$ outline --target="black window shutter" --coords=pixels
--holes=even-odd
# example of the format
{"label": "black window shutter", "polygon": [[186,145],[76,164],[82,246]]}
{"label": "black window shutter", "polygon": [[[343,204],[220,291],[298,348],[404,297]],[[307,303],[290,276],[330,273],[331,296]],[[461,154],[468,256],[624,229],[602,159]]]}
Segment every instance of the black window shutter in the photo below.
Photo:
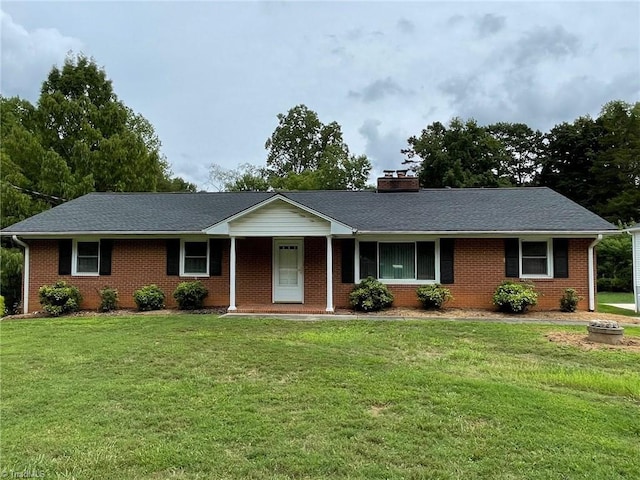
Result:
{"label": "black window shutter", "polygon": [[505,252],[505,276],[509,278],[514,278],[519,277],[519,239],[515,238],[508,238],[504,240]]}
{"label": "black window shutter", "polygon": [[71,275],[72,251],[72,239],[63,239],[58,241],[59,258],[58,273],[60,275]]}
{"label": "black window shutter", "polygon": [[100,258],[99,275],[104,275],[106,276],[111,275],[112,253],[113,240],[105,239],[100,240]]}
{"label": "black window shutter", "polygon": [[417,260],[417,279],[428,280],[435,280],[435,242],[417,242],[416,248]]}
{"label": "black window shutter", "polygon": [[363,279],[370,276],[376,278],[377,278],[377,242],[359,242],[359,248],[360,278]]}
{"label": "black window shutter", "polygon": [[568,239],[564,238],[553,238],[553,256],[554,274],[554,278],[569,278],[568,252]]}
{"label": "black window shutter", "polygon": [[354,283],[355,279],[355,274],[354,270],[355,266],[354,262],[355,248],[355,239],[343,239],[342,242],[341,265],[341,283]]}
{"label": "black window shutter", "polygon": [[455,239],[440,239],[440,283],[445,284],[454,284],[454,255]]}
{"label": "black window shutter", "polygon": [[209,276],[222,276],[222,264],[223,252],[228,242],[224,239],[210,239],[209,260]]}
{"label": "black window shutter", "polygon": [[166,239],[166,274],[169,276],[174,276],[179,275],[180,247],[180,239]]}

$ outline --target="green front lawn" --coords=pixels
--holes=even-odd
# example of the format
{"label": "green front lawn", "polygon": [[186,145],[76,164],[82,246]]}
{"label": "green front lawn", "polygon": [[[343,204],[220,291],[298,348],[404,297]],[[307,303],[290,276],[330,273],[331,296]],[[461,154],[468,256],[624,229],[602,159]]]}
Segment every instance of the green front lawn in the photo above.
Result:
{"label": "green front lawn", "polygon": [[[216,478],[485,479],[640,478],[640,353],[620,350],[584,350],[547,341],[545,332],[585,332],[585,327],[432,321],[348,321],[300,322],[187,315],[138,317],[90,317],[0,322],[1,375],[0,472],[35,472],[47,478],[106,479],[211,479]],[[640,328],[626,328],[626,335],[640,339]]]}
{"label": "green front lawn", "polygon": [[608,313],[629,316],[637,316],[638,314],[632,310],[624,309],[608,305],[608,304],[615,303],[620,304],[622,303],[631,304],[635,303],[633,292],[597,292],[597,312]]}

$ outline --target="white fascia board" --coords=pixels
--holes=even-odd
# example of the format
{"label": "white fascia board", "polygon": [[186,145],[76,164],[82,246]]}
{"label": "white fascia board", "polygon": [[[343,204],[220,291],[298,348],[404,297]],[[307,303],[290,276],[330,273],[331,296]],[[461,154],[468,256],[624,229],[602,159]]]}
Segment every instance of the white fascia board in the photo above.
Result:
{"label": "white fascia board", "polygon": [[3,233],[2,236],[12,237],[14,235],[28,239],[50,239],[76,237],[96,237],[117,239],[120,238],[139,238],[144,239],[173,237],[196,236],[203,236],[205,232],[199,231],[160,231],[156,232],[142,231],[123,232],[121,231],[72,231],[68,232],[37,232]]}
{"label": "white fascia board", "polygon": [[605,235],[616,235],[622,232],[618,230],[614,231],[581,231],[577,232],[567,231],[545,231],[524,230],[520,231],[356,231],[357,235],[362,236],[381,236],[385,235],[396,236],[401,235],[405,236],[414,235],[425,235],[443,237],[478,237],[507,238],[517,236],[542,236],[559,238],[563,237],[570,238],[592,238],[600,234]]}
{"label": "white fascia board", "polygon": [[351,234],[355,232],[354,228],[340,222],[317,211],[292,200],[281,194],[277,194],[273,196],[223,220],[203,230],[207,234],[229,235],[229,223],[253,212],[271,203],[278,201],[282,201],[291,205],[312,215],[322,219],[330,223],[331,227],[331,234]]}

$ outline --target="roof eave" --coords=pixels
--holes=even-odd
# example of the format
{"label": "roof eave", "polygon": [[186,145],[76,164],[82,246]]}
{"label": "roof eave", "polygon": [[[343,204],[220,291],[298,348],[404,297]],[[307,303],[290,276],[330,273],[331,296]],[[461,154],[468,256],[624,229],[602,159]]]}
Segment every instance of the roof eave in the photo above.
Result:
{"label": "roof eave", "polygon": [[7,237],[11,237],[15,235],[24,238],[52,238],[78,236],[84,236],[121,237],[138,237],[142,236],[157,237],[192,235],[206,235],[202,230],[192,231],[188,231],[78,231],[48,232],[47,231],[39,232],[0,231],[0,236]]}
{"label": "roof eave", "polygon": [[484,230],[466,230],[454,231],[450,230],[434,231],[396,231],[374,230],[358,230],[356,234],[363,235],[427,235],[450,236],[479,236],[502,237],[507,237],[527,235],[536,235],[572,237],[591,237],[599,235],[616,235],[623,232],[619,230],[582,230],[578,231],[572,230],[563,231],[555,230],[494,230],[490,231]]}

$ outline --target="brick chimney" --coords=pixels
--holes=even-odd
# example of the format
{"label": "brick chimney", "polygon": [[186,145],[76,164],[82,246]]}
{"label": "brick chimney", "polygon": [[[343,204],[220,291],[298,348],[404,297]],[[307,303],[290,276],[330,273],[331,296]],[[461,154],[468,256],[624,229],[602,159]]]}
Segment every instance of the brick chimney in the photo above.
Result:
{"label": "brick chimney", "polygon": [[419,192],[419,179],[416,177],[407,175],[408,170],[383,170],[384,176],[377,179],[377,193],[404,192]]}

